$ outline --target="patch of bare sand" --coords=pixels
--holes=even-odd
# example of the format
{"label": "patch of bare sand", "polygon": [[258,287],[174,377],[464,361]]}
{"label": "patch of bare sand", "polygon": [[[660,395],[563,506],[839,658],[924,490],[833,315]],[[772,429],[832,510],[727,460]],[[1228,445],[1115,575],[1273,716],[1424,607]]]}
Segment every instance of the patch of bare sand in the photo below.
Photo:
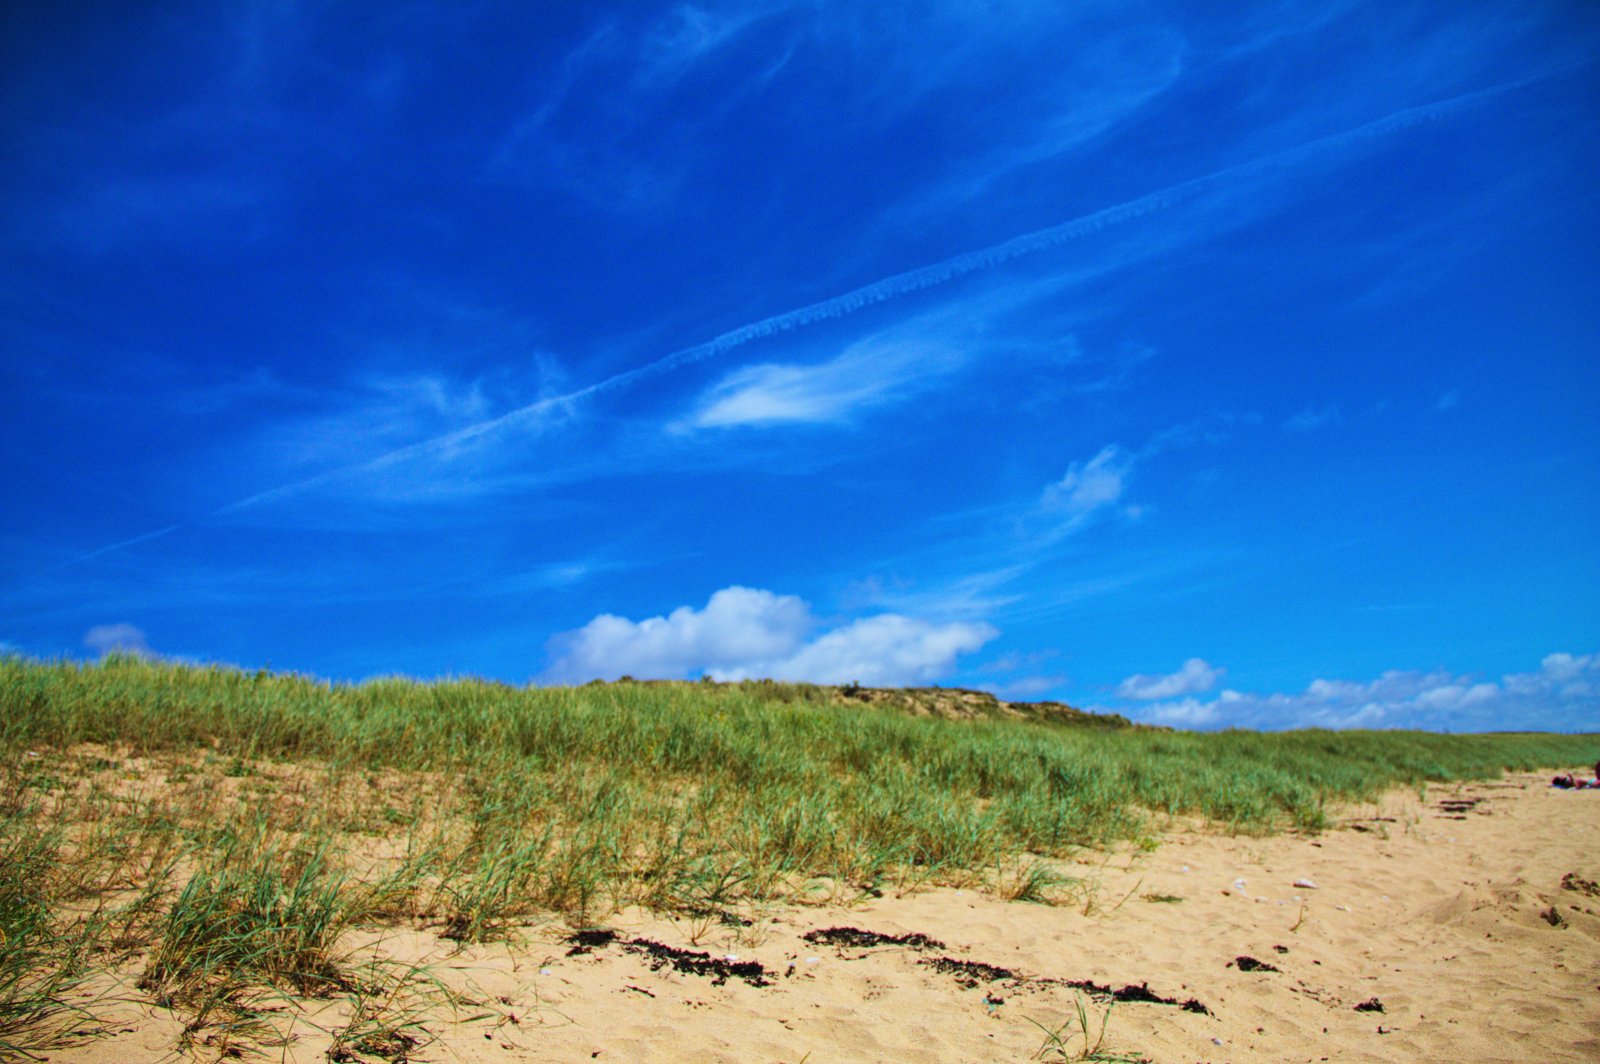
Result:
{"label": "patch of bare sand", "polygon": [[[940,889],[843,908],[787,908],[745,927],[692,925],[625,911],[607,922],[617,939],[576,953],[560,925],[525,930],[520,947],[479,946],[460,951],[426,931],[391,932],[362,951],[430,965],[441,978],[478,1000],[456,1022],[437,1010],[425,1020],[436,1041],[411,1058],[438,1061],[645,1061],[812,1062],[1028,1060],[1040,1051],[1044,1035],[1074,1015],[1075,982],[1115,990],[1146,985],[1154,996],[1203,1003],[1209,1014],[1153,1002],[1119,1002],[1111,1013],[1104,1049],[1138,1053],[1154,1061],[1589,1061],[1600,1059],[1600,899],[1562,886],[1563,875],[1600,880],[1600,793],[1551,791],[1542,775],[1430,788],[1425,799],[1403,793],[1349,814],[1339,829],[1314,837],[1228,837],[1202,832],[1169,834],[1158,849],[1065,868],[1091,888],[1072,905],[1009,903],[969,891]],[[182,1026],[164,1010],[130,1002],[117,1008],[117,1036],[51,1058],[95,1064],[159,1059]],[[325,1061],[331,1031],[348,1021],[348,1002],[332,1002],[296,1025],[287,1061]],[[717,977],[683,971],[633,938],[708,955],[734,966],[758,961],[766,978]],[[802,936],[838,925],[936,939],[944,946],[826,945]],[[1010,978],[980,967],[931,963],[941,958],[1010,970]]]}

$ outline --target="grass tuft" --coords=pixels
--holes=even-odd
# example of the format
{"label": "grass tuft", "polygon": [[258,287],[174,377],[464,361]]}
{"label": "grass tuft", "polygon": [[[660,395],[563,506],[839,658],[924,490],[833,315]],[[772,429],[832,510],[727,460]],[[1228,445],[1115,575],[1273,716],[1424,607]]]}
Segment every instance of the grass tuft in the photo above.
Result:
{"label": "grass tuft", "polygon": [[329,869],[325,848],[303,853],[287,852],[258,837],[234,836],[228,838],[193,874],[169,910],[152,957],[138,985],[164,1004],[189,1004],[232,995],[240,987],[261,983],[307,996],[323,996],[350,985],[336,955],[338,937],[345,928],[349,912],[342,891],[342,877]]}
{"label": "grass tuft", "polygon": [[1105,1048],[1106,1031],[1115,1003],[1111,1003],[1099,1014],[1097,1024],[1091,1017],[1091,1011],[1081,996],[1074,993],[1074,1014],[1054,1029],[1029,1018],[1029,1022],[1044,1032],[1045,1038],[1033,1058],[1037,1060],[1061,1062],[1085,1062],[1089,1064],[1149,1064],[1149,1060],[1136,1052],[1120,1051]]}

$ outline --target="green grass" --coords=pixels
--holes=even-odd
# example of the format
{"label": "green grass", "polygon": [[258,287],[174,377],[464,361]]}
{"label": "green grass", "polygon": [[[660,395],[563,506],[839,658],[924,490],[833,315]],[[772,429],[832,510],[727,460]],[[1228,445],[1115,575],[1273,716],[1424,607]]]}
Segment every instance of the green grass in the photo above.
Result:
{"label": "green grass", "polygon": [[354,928],[419,924],[463,943],[516,935],[519,926],[558,915],[581,927],[628,903],[689,917],[812,897],[844,900],[888,887],[946,883],[983,887],[1017,900],[1095,905],[1092,886],[1061,878],[1047,859],[1122,842],[1149,846],[1163,816],[1199,817],[1232,832],[1322,829],[1337,803],[1371,798],[1388,788],[1596,760],[1597,735],[1444,735],[1410,732],[1186,733],[1091,723],[918,717],[794,684],[619,684],[538,690],[472,680],[424,683],[393,678],[343,686],[292,675],[180,666],[115,656],[95,665],[0,657],[0,1052],[39,1051],[79,1022],[67,1010],[71,989],[97,965],[136,964],[145,991],[190,1015],[192,1036],[213,1046],[269,1039],[263,995],[357,994],[364,1003],[359,1032],[389,1030],[369,1006],[393,997],[383,986],[356,986],[340,942]]}
{"label": "green grass", "polygon": [[85,923],[58,911],[59,896],[53,888],[58,876],[63,833],[59,827],[40,821],[35,807],[19,805],[0,810],[0,1059],[12,1059],[73,1044],[71,1029],[87,1018],[80,1007],[68,1002],[68,995],[79,985],[86,971],[87,949],[91,936]]}
{"label": "green grass", "polygon": [[1034,1056],[1035,1060],[1061,1062],[1081,1062],[1085,1064],[1149,1064],[1149,1059],[1137,1053],[1106,1048],[1106,1032],[1114,1004],[1108,1004],[1098,1018],[1098,1025],[1091,1018],[1091,1009],[1085,1005],[1081,995],[1074,994],[1074,1015],[1053,1029],[1030,1018],[1029,1022],[1044,1033],[1044,1040]]}
{"label": "green grass", "polygon": [[164,1003],[190,1003],[240,979],[316,996],[349,987],[337,954],[337,942],[353,910],[342,897],[343,876],[328,867],[326,841],[310,852],[285,851],[265,825],[247,835],[228,833],[215,848],[203,854],[157,931],[157,945],[139,985]]}

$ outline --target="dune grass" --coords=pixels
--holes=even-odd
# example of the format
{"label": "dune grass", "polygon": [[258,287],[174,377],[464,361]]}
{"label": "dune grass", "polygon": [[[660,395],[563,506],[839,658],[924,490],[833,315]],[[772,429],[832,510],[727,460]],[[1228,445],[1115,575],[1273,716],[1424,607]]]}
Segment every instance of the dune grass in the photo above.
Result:
{"label": "dune grass", "polygon": [[1595,760],[1597,735],[1443,735],[1409,732],[1194,733],[989,720],[951,721],[834,702],[807,685],[620,684],[538,690],[471,680],[428,683],[389,679],[340,686],[297,676],[111,658],[95,665],[8,658],[0,665],[0,1052],[38,1051],[91,1027],[69,993],[95,969],[125,971],[147,995],[190,1016],[186,1038],[266,1042],[264,996],[349,996],[359,1016],[335,1041],[410,1024],[373,1012],[409,980],[358,969],[345,946],[352,929],[418,924],[461,943],[492,939],[556,914],[581,927],[626,904],[701,920],[776,901],[843,900],[891,886],[951,883],[983,887],[1019,901],[1045,901],[1065,883],[1048,862],[1084,847],[1149,843],[1160,816],[1200,817],[1229,831],[1321,830],[1336,803],[1370,798],[1387,788]]}

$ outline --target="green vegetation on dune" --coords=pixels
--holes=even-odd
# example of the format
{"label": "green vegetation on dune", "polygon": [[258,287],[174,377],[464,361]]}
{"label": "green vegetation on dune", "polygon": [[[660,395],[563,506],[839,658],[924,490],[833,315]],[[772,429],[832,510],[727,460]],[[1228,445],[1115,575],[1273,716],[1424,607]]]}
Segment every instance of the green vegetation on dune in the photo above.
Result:
{"label": "green vegetation on dune", "polygon": [[34,662],[14,657],[0,660],[0,748],[12,751],[93,742],[149,753],[217,748],[238,757],[330,761],[363,768],[464,771],[491,788],[496,778],[545,779],[563,790],[581,779],[665,794],[668,781],[699,792],[725,788],[750,815],[774,815],[800,798],[828,807],[822,818],[869,829],[874,817],[905,826],[969,817],[1002,847],[1049,852],[1053,846],[1110,841],[1138,829],[1137,810],[1199,815],[1241,829],[1319,826],[1328,801],[1367,799],[1386,787],[1590,760],[1600,744],[1594,735],[1516,734],[1456,735],[1410,732],[1329,731],[1192,733],[986,718],[952,721],[833,699],[829,688],[757,683],[733,685],[624,683],[567,688],[517,688],[472,679],[426,683],[395,678],[339,686],[298,676],[162,664],[124,657],[94,665]]}
{"label": "green vegetation on dune", "polygon": [[1593,761],[1600,749],[1597,735],[1444,735],[1408,732],[1189,733],[1140,728],[1058,707],[1037,714],[965,692],[875,693],[789,684],[613,684],[540,690],[469,680],[429,683],[390,679],[340,686],[295,676],[112,658],[96,665],[0,658],[0,867],[0,1047],[51,1044],[36,1018],[60,1009],[73,982],[100,965],[136,963],[144,990],[194,1015],[193,1031],[253,1031],[259,993],[393,996],[378,976],[351,976],[339,942],[353,928],[410,923],[465,942],[514,933],[514,925],[559,914],[582,924],[630,903],[700,921],[777,899],[845,899],[892,884],[967,883],[1030,901],[1090,889],[1039,861],[1086,847],[1147,840],[1161,814],[1197,816],[1233,831],[1323,828],[1335,803],[1370,798],[1389,787]]}

